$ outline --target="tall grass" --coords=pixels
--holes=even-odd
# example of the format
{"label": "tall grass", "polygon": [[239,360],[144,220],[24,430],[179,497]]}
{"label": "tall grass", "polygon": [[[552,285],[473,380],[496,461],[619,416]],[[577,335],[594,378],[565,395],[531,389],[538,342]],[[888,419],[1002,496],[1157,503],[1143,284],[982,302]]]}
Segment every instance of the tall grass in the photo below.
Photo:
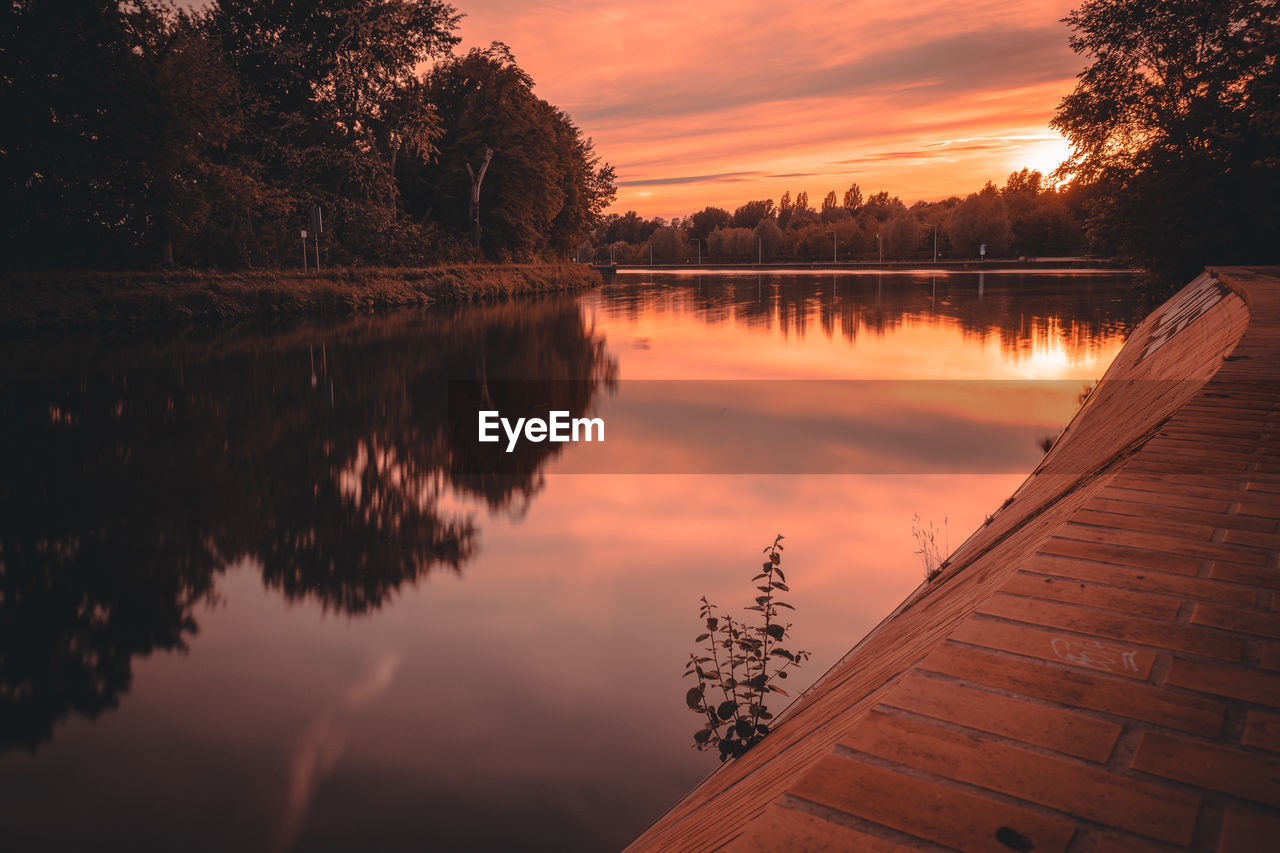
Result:
{"label": "tall grass", "polygon": [[562,263],[537,264],[461,265],[419,268],[342,268],[319,271],[204,272],[200,271],[46,273],[10,273],[0,280],[0,327],[56,328],[214,322],[260,317],[355,315],[412,306],[506,299],[520,295],[581,289],[601,283],[599,274],[583,265]]}

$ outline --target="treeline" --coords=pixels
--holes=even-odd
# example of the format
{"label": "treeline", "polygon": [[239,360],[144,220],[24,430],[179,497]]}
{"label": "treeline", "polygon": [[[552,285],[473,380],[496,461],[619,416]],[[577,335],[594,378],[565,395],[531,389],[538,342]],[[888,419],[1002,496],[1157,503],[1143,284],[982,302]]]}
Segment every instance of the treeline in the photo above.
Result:
{"label": "treeline", "polygon": [[976,258],[985,244],[987,257],[1058,256],[1079,253],[1087,249],[1082,223],[1088,193],[1074,187],[1055,188],[1037,171],[1025,169],[1011,174],[1002,188],[989,183],[978,193],[908,206],[885,190],[866,197],[856,182],[839,194],[832,189],[815,208],[806,192],[785,193],[777,204],[771,199],[749,201],[731,212],[711,206],[683,218],[646,220],[633,211],[607,216],[597,234],[596,258],[629,263],[682,262],[699,257],[727,262],[933,259],[935,244],[939,258]]}
{"label": "treeline", "polygon": [[400,264],[487,258],[506,261],[569,255],[596,224],[614,195],[613,172],[564,112],[533,95],[533,82],[500,43],[456,56],[458,11],[440,0],[216,0],[200,12],[184,12],[158,0],[18,0],[0,7],[0,176],[7,203],[0,210],[1,264],[9,268],[232,267],[281,267],[301,264],[301,229],[315,230],[309,212],[318,208],[323,223],[322,258],[326,263]]}
{"label": "treeline", "polygon": [[638,262],[694,258],[698,252],[727,260],[830,260],[835,252],[852,259],[931,258],[935,232],[940,257],[973,258],[984,242],[990,255],[1055,255],[1082,251],[1113,257],[1149,270],[1152,284],[1165,288],[1180,284],[1208,264],[1280,264],[1280,28],[1280,0],[1084,0],[1064,19],[1073,31],[1069,44],[1088,64],[1050,123],[1070,141],[1073,151],[1060,170],[1073,178],[1067,188],[1047,188],[1038,174],[1024,170],[1011,175],[1003,188],[989,185],[965,198],[906,206],[882,192],[864,201],[856,185],[840,197],[830,192],[816,211],[805,196],[752,202],[732,212],[710,207],[676,222],[645,221],[633,213],[608,222],[599,234],[597,255]]}

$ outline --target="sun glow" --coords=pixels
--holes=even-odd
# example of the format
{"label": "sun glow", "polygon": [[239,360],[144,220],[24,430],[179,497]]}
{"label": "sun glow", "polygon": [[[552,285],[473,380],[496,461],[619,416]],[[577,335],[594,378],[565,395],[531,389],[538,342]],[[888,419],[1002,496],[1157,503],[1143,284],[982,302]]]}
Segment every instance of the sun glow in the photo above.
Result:
{"label": "sun glow", "polygon": [[1055,132],[1029,142],[1015,153],[1016,162],[1010,164],[1018,169],[1025,167],[1042,173],[1046,179],[1069,157],[1071,150],[1069,141]]}
{"label": "sun glow", "polygon": [[1045,337],[1033,342],[1030,354],[1017,366],[1017,372],[1027,379],[1053,380],[1067,378],[1077,366],[1060,339]]}
{"label": "sun glow", "polygon": [[646,181],[621,186],[612,212],[634,209],[643,217],[684,217],[711,204],[731,211],[745,202],[807,191],[812,204],[857,182],[867,195],[884,189],[908,203],[966,196],[1024,166],[1050,173],[1066,156],[1066,144],[1047,126],[1059,101],[1072,90],[1083,60],[1069,48],[1070,29],[1060,21],[1076,4],[1068,0],[986,0],[973,6],[930,0],[907,4],[878,0],[862,3],[816,0],[802,9],[761,0],[696,6],[664,0],[642,6],[609,0],[573,0],[517,4],[495,0],[469,0],[460,32],[464,49],[503,40],[538,84],[538,95],[566,110],[623,181]]}

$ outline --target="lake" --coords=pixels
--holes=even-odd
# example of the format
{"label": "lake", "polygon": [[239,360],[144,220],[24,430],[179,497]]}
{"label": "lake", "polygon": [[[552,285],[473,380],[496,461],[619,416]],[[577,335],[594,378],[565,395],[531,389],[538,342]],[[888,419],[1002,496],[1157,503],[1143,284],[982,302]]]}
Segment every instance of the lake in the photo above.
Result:
{"label": "lake", "polygon": [[[912,524],[935,526],[940,551],[955,547],[1015,490],[1148,310],[1122,273],[1054,274],[629,274],[586,294],[332,322],[3,342],[0,382],[0,848],[7,850],[608,850],[622,847],[718,763],[690,746],[700,720],[684,706],[683,666],[699,629],[699,597],[736,609],[750,602],[761,551],[782,532],[795,644],[813,657],[787,684],[803,690],[924,580]],[[511,451],[475,442],[474,403],[516,413],[557,410],[603,418],[607,440],[598,444],[523,443]]]}

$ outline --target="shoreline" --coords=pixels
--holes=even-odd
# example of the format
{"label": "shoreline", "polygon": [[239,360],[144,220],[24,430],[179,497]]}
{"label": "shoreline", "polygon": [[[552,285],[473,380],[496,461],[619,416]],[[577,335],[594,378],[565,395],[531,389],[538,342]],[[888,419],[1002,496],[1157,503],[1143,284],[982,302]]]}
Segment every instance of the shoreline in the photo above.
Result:
{"label": "shoreline", "polygon": [[744,275],[749,273],[804,276],[809,275],[829,276],[833,274],[857,276],[882,275],[947,275],[955,273],[1005,275],[1082,275],[1140,275],[1146,271],[1137,268],[1119,267],[1052,266],[946,267],[917,266],[901,265],[892,267],[833,265],[747,265],[736,267],[729,265],[672,265],[639,266],[617,265],[615,275],[661,274],[666,275]]}
{"label": "shoreline", "polygon": [[1112,258],[1085,256],[975,259],[847,260],[807,260],[794,258],[765,262],[717,259],[709,257],[696,263],[690,258],[681,262],[637,263],[621,261],[610,264],[620,272],[660,271],[717,272],[858,273],[925,272],[1102,272],[1131,273],[1144,271],[1126,265]]}
{"label": "shoreline", "polygon": [[381,313],[402,308],[503,300],[525,295],[576,291],[600,285],[601,275],[583,264],[549,262],[529,264],[457,264],[432,267],[369,267],[308,271],[272,270],[229,272],[192,271],[105,271],[9,273],[0,278],[0,329],[40,332],[76,329],[224,323],[256,318],[328,317]]}

